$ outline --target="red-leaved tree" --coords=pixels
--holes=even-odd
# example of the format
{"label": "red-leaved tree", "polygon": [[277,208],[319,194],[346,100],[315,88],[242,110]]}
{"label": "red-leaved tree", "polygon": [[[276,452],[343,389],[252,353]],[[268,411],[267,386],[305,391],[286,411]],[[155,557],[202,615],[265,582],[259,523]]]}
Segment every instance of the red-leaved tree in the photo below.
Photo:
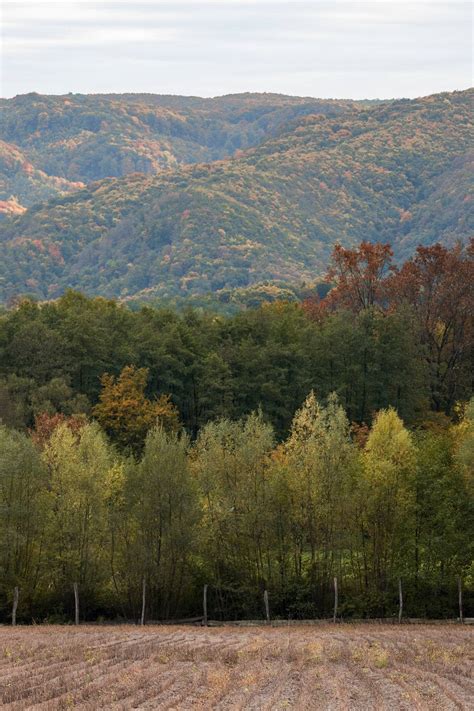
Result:
{"label": "red-leaved tree", "polygon": [[393,252],[389,244],[362,242],[357,249],[347,249],[337,244],[333,250],[331,263],[327,276],[328,280],[334,282],[335,286],[330,292],[327,298],[328,304],[331,308],[343,307],[356,312],[378,305],[382,305],[385,297],[384,290],[385,279],[392,270],[391,261],[393,256]]}
{"label": "red-leaved tree", "polygon": [[418,247],[416,254],[388,279],[384,288],[391,308],[397,308],[405,302],[413,308],[418,320],[430,367],[432,407],[437,411],[444,410],[449,414],[456,400],[464,396],[464,390],[468,391],[472,374],[474,307],[474,239],[466,248],[459,244],[451,250],[439,244],[429,247]]}

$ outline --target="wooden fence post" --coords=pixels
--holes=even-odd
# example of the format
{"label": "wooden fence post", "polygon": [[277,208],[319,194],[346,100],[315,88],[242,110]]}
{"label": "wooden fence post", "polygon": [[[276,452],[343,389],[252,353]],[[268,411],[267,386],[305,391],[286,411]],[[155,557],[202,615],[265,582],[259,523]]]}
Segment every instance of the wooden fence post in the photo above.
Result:
{"label": "wooden fence post", "polygon": [[462,581],[461,576],[458,576],[457,580],[458,586],[458,593],[459,615],[459,620],[462,625],[464,621],[463,610],[463,606],[462,585]]}
{"label": "wooden fence post", "polygon": [[13,601],[12,614],[12,625],[15,626],[16,624],[16,614],[18,605],[19,595],[19,588],[15,586],[14,591]]}
{"label": "wooden fence post", "polygon": [[74,590],[75,604],[75,625],[79,625],[79,596],[78,583],[74,582],[73,586]]}
{"label": "wooden fence post", "polygon": [[269,625],[270,621],[270,617],[269,602],[268,592],[265,588],[264,595],[264,599],[265,611],[266,621]]}
{"label": "wooden fence post", "polygon": [[338,606],[338,586],[337,577],[334,577],[334,607],[333,620],[334,624],[336,622]]}
{"label": "wooden fence post", "polygon": [[203,590],[203,619],[202,624],[205,626],[209,625],[208,624],[207,601],[207,594],[208,586],[209,585],[205,584]]}
{"label": "wooden fence post", "polygon": [[400,577],[398,582],[399,594],[399,610],[398,621],[400,625],[402,621],[403,607],[403,603],[402,582]]}
{"label": "wooden fence post", "polygon": [[143,626],[145,623],[146,598],[146,578],[147,577],[143,576],[142,585],[142,606],[140,624]]}

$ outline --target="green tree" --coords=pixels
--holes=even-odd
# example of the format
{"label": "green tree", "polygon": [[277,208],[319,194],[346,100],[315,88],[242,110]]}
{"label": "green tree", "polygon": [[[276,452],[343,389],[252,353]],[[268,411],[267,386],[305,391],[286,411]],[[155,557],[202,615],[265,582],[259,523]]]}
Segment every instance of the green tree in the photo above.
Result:
{"label": "green tree", "polygon": [[58,426],[43,449],[42,458],[48,470],[49,477],[48,490],[48,518],[46,535],[47,545],[48,583],[59,601],[68,600],[74,581],[79,584],[83,601],[89,605],[99,598],[102,587],[109,578],[109,569],[107,565],[107,526],[106,503],[110,486],[110,479],[114,477],[114,459],[105,435],[101,432],[97,424],[87,424],[75,432],[65,423]]}
{"label": "green tree", "polygon": [[[443,617],[448,611],[452,614],[455,598],[454,592],[456,577],[467,574],[473,559],[474,502],[472,486],[462,466],[456,461],[458,453],[455,436],[449,430],[419,432],[416,437],[417,453],[415,475],[413,483],[415,500],[414,523],[406,548],[404,579],[411,584],[410,594],[412,609],[421,616]],[[437,590],[437,595],[433,597],[432,590]]]}
{"label": "green tree", "polygon": [[46,470],[32,441],[24,434],[0,426],[0,588],[2,607],[9,601],[15,585],[20,587],[22,600],[20,611],[26,607],[31,612],[40,579],[44,572],[43,565],[43,545],[46,515],[47,477]]}
{"label": "green tree", "polygon": [[[234,590],[240,597],[240,604],[253,605],[258,598],[256,593],[272,579],[272,560],[269,553],[268,510],[269,499],[268,460],[274,444],[273,428],[264,422],[261,414],[254,413],[244,420],[238,421],[221,420],[210,423],[202,429],[193,452],[193,467],[201,492],[203,511],[202,534],[202,554],[208,571],[221,596],[225,590]],[[243,591],[249,592],[253,597],[249,602]]]}
{"label": "green tree", "polygon": [[299,577],[307,575],[313,597],[319,598],[319,604],[324,606],[326,596],[334,575],[342,576],[345,572],[346,554],[350,544],[353,515],[353,496],[358,469],[357,452],[351,441],[349,421],[335,394],[330,395],[326,405],[319,405],[312,391],[302,407],[295,415],[289,437],[285,445],[286,455],[286,465],[293,506],[293,523],[295,534],[295,555]]}
{"label": "green tree", "polygon": [[402,421],[393,408],[377,413],[363,452],[363,481],[360,491],[360,527],[364,572],[368,595],[372,591],[375,604],[379,611],[385,612],[391,585],[404,570],[405,553],[409,548],[413,533],[414,498],[413,479],[416,463],[416,451],[412,436],[404,426]]}
{"label": "green tree", "polygon": [[461,422],[457,426],[453,428],[456,442],[456,458],[465,474],[467,482],[470,488],[474,488],[474,396],[466,405]]}
{"label": "green tree", "polygon": [[189,441],[186,435],[166,431],[160,426],[155,426],[147,435],[142,458],[138,465],[130,462],[127,468],[126,495],[129,505],[130,524],[128,535],[123,538],[122,575],[126,577],[129,597],[133,604],[135,613],[139,610],[137,596],[141,589],[142,579],[146,580],[149,604],[148,613],[163,619],[175,614],[181,605],[189,604],[191,581],[196,551],[197,529],[199,518],[199,508],[196,484],[191,475],[188,457]]}

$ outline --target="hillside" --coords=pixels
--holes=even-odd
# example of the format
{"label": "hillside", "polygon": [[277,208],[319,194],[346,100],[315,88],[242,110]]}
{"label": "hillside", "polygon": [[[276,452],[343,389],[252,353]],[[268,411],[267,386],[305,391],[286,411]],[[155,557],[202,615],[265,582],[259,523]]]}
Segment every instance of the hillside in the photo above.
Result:
{"label": "hillside", "polygon": [[28,207],[35,203],[47,200],[59,194],[66,194],[85,186],[81,181],[74,182],[61,177],[49,175],[35,167],[21,150],[12,145],[0,140],[0,215],[22,214]]}
{"label": "hillside", "polygon": [[210,161],[233,155],[236,150],[255,145],[276,132],[280,126],[301,115],[317,112],[336,115],[356,104],[352,102],[293,97],[271,94],[246,94],[208,99],[140,94],[118,95],[89,95],[43,96],[35,93],[0,101],[0,127],[5,150],[22,154],[22,162],[27,163],[35,174],[34,186],[18,177],[18,170],[5,159],[0,162],[0,200],[7,200],[13,196],[16,201],[25,206],[69,191],[66,181],[86,183],[108,177],[120,177],[134,172],[155,173],[178,164]]}
{"label": "hillside", "polygon": [[55,199],[45,205],[37,205],[3,225],[0,252],[1,299],[26,292],[42,297],[54,297],[70,286],[94,293],[124,297],[185,296],[270,282],[297,284],[314,281],[323,271],[335,241],[351,246],[363,240],[392,242],[397,256],[408,256],[418,243],[430,244],[440,240],[448,244],[472,235],[474,226],[470,190],[469,154],[473,144],[472,102],[473,90],[360,108],[350,106],[336,117],[313,113],[293,120],[260,145],[228,160],[165,169],[155,175],[137,174],[95,182],[69,196]]}

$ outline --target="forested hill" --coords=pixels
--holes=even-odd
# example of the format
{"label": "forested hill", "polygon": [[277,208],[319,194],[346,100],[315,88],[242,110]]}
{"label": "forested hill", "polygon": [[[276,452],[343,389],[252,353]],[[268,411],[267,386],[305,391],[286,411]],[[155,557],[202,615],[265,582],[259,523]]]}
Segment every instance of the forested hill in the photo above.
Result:
{"label": "forested hill", "polygon": [[[362,240],[391,242],[397,256],[409,256],[418,244],[444,243],[448,245],[471,236],[474,228],[470,195],[473,133],[472,108],[473,90],[360,107],[353,104],[323,104],[315,110],[307,100],[269,115],[265,121],[275,135],[257,146],[225,160],[166,168],[155,174],[134,174],[93,183],[68,196],[31,207],[27,212],[3,223],[0,250],[0,298],[4,300],[24,292],[43,298],[56,297],[69,285],[91,293],[130,298],[185,296],[251,286],[264,282],[291,284],[314,281],[324,270],[334,244],[355,245]],[[215,147],[202,158],[209,160],[226,152]],[[85,176],[80,171],[65,173],[65,178],[79,180]],[[226,120],[232,121],[231,97],[227,97]],[[263,137],[254,134],[240,145],[247,145]],[[178,107],[167,107],[166,111],[186,111],[177,98]],[[282,127],[281,112],[287,111],[288,124]],[[309,114],[295,118],[296,112]]]}
{"label": "forested hill", "polygon": [[178,164],[211,161],[233,155],[236,150],[255,145],[278,131],[281,126],[303,114],[320,113],[334,116],[363,104],[347,101],[322,100],[271,94],[244,94],[205,99],[195,97],[165,96],[149,94],[47,96],[31,93],[0,102],[1,143],[0,148],[0,200],[8,203],[13,195],[16,203],[28,207],[37,202],[69,191],[68,181],[86,183],[108,177],[120,177],[134,172],[155,173]]}

